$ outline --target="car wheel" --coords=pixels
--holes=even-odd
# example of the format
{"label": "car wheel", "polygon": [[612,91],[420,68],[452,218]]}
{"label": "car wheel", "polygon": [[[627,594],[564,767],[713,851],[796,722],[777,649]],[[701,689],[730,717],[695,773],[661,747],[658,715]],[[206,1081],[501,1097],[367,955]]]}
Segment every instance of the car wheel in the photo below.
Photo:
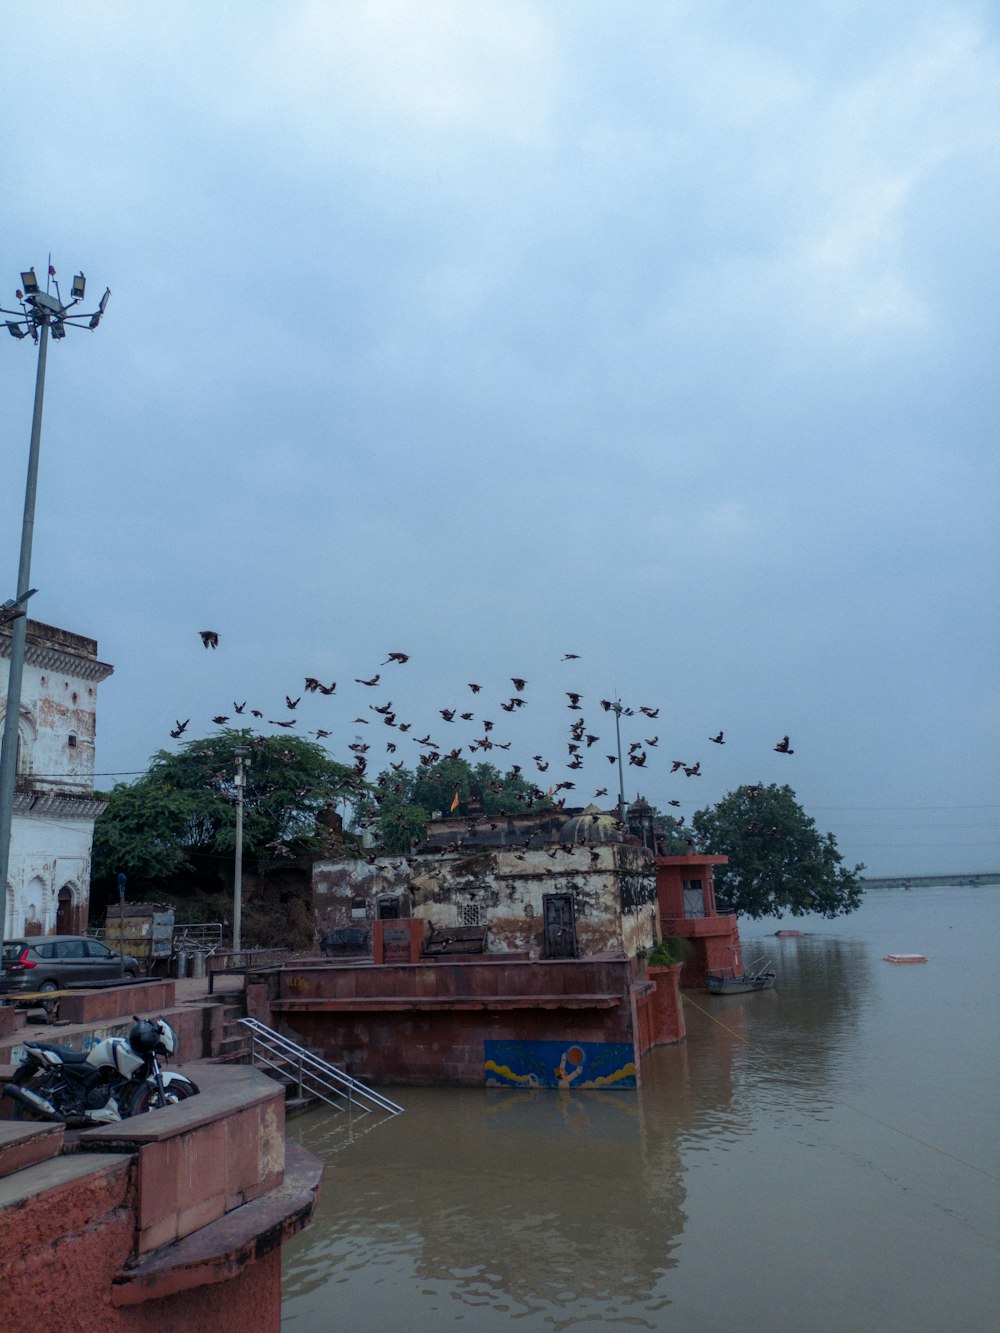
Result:
{"label": "car wheel", "polygon": [[137,979],[137,972],[131,969],[126,969],[124,973],[124,977],[129,980],[133,981]]}
{"label": "car wheel", "polygon": [[[50,1019],[55,1018],[59,1012],[59,1000],[40,1000],[39,1002]],[[49,981],[43,981],[38,988],[41,991],[55,991],[59,989],[59,981],[53,981],[50,976]]]}

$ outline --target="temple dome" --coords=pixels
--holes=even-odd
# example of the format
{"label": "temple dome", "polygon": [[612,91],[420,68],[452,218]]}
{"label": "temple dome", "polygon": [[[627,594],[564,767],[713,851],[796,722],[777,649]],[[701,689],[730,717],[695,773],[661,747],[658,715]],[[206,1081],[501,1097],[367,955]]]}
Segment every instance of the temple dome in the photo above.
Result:
{"label": "temple dome", "polygon": [[559,841],[566,844],[594,844],[621,843],[623,835],[618,821],[615,815],[602,811],[595,804],[591,804],[578,815],[566,821],[560,830]]}

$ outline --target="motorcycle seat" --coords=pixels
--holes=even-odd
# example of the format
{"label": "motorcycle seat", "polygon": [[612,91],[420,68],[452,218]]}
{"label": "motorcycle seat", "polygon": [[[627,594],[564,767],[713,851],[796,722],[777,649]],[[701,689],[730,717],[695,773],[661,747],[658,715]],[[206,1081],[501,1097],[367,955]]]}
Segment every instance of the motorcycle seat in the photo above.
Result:
{"label": "motorcycle seat", "polygon": [[82,1052],[52,1043],[42,1042],[25,1042],[26,1047],[50,1051],[59,1057],[63,1064],[84,1064],[87,1060],[87,1052]]}

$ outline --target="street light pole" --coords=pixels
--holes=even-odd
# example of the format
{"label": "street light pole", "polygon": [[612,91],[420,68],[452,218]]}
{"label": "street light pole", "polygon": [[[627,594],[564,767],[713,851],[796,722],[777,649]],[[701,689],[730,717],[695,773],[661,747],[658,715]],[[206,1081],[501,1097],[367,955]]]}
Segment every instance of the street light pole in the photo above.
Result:
{"label": "street light pole", "polygon": [[241,949],[242,881],[243,832],[243,812],[245,777],[244,761],[250,755],[249,747],[240,746],[234,750],[236,769],[235,781],[236,791],[236,818],[233,921],[233,951],[238,953]]}
{"label": "street light pole", "polygon": [[[16,598],[0,605],[0,623],[11,623],[10,661],[5,714],[0,752],[0,932],[5,932],[11,836],[16,787],[17,749],[23,672],[26,652],[27,622],[26,602],[33,592],[29,587],[48,339],[50,332],[55,339],[64,339],[67,327],[83,327],[79,320],[86,319],[88,328],[97,329],[111,292],[106,290],[98,309],[87,316],[69,313],[84,299],[85,278],[81,272],[73,280],[70,303],[64,306],[51,264],[44,294],[33,269],[21,273],[23,289],[17,289],[19,311],[0,307],[0,313],[16,316],[5,323],[9,333],[18,340],[31,335],[38,348],[38,355],[22,528]],[[48,289],[55,285],[55,295]]]}
{"label": "street light pole", "polygon": [[615,715],[616,721],[616,733],[619,781],[619,819],[625,825],[627,810],[624,788],[624,769],[622,759],[620,728],[621,715],[630,716],[634,715],[634,710],[623,705],[620,699],[616,697],[610,706]]}

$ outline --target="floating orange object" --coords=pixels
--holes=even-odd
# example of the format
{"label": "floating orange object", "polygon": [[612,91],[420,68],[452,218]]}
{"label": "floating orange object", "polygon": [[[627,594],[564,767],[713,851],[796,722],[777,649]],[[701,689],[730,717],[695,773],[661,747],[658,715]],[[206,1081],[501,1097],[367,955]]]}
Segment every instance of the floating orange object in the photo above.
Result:
{"label": "floating orange object", "polygon": [[905,964],[916,963],[928,963],[928,957],[918,954],[890,954],[883,957],[883,961],[887,961],[891,963]]}

